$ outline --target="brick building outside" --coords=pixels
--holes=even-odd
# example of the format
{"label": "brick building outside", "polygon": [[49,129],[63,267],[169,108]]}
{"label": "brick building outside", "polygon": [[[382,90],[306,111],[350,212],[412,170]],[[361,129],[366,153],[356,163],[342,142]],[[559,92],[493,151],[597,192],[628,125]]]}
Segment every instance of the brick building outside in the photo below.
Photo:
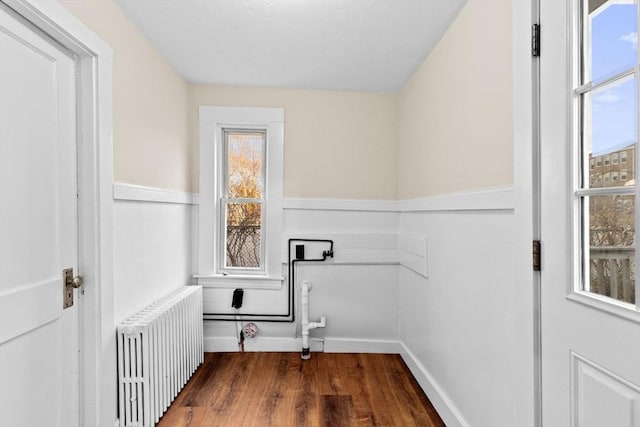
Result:
{"label": "brick building outside", "polygon": [[621,186],[631,182],[635,179],[634,168],[635,155],[634,144],[630,144],[615,151],[598,155],[589,154],[589,167],[590,187],[595,188]]}

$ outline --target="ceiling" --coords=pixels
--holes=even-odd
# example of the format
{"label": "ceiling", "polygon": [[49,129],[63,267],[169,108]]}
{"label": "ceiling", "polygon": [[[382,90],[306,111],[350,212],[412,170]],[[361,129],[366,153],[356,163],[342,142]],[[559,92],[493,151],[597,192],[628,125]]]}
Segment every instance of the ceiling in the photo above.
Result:
{"label": "ceiling", "polygon": [[452,22],[466,0],[114,0],[188,82],[313,89],[394,92],[400,90]]}

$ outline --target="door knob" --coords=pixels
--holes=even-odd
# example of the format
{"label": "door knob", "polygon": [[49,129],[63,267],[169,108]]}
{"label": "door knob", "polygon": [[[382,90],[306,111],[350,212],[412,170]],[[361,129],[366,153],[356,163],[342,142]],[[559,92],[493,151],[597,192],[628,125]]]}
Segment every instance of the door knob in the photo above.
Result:
{"label": "door knob", "polygon": [[72,268],[67,269],[63,270],[63,274],[65,286],[70,286],[74,288],[78,288],[82,286],[83,284],[83,277],[79,275],[74,277]]}
{"label": "door knob", "polygon": [[75,276],[71,281],[71,286],[74,288],[79,288],[83,283],[83,277],[81,276]]}
{"label": "door knob", "polygon": [[83,277],[79,275],[74,277],[73,268],[68,268],[63,270],[63,308],[66,309],[74,305],[74,293],[73,289],[81,287],[83,284]]}

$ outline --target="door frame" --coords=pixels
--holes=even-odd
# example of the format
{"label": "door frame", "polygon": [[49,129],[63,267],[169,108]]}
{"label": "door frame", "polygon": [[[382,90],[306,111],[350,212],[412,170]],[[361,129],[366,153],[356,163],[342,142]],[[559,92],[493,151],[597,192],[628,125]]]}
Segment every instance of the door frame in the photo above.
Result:
{"label": "door frame", "polygon": [[112,133],[112,49],[56,1],[38,0],[0,0],[43,32],[76,55],[78,179],[79,274],[84,276],[84,294],[80,296],[79,313],[80,379],[79,390],[80,426],[113,426],[116,419],[116,349],[112,278],[113,274],[113,259],[112,214],[113,208],[112,185],[113,166]]}
{"label": "door frame", "polygon": [[532,241],[540,239],[540,219],[539,116],[539,58],[532,57],[532,25],[539,22],[539,12],[540,0],[527,0],[523,1],[512,1],[513,11],[513,155],[515,206],[515,246],[517,251],[515,285],[524,296],[521,300],[523,305],[520,309],[527,314],[520,329],[523,337],[521,344],[527,348],[530,358],[524,362],[529,366],[529,383],[527,389],[531,394],[523,411],[530,414],[530,419],[526,420],[524,425],[540,427],[542,420],[541,347],[541,326],[540,272],[533,271],[532,252]]}

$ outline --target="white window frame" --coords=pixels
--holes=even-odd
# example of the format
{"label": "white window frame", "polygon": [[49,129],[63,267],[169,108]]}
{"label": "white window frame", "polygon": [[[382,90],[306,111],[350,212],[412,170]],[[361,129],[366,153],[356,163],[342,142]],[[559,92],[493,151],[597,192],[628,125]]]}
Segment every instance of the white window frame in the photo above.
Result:
{"label": "white window frame", "polygon": [[[226,207],[227,203],[249,203],[253,202],[261,204],[261,210],[260,265],[257,267],[235,267],[226,265],[226,246],[227,240],[222,232],[218,241],[219,247],[216,256],[218,257],[217,264],[217,272],[223,275],[234,274],[239,274],[264,275],[266,267],[265,257],[266,253],[266,235],[262,233],[266,223],[266,214],[268,187],[269,180],[267,179],[266,172],[268,143],[267,138],[267,130],[259,126],[246,126],[241,129],[231,128],[224,126],[219,130],[222,134],[220,151],[217,160],[220,173],[216,178],[219,178],[217,187],[218,195],[217,199],[220,201],[219,212],[219,230],[226,230],[227,224],[227,216]],[[265,185],[261,199],[230,199],[228,193],[229,189],[228,175],[229,171],[227,162],[229,153],[228,146],[227,135],[234,134],[238,134],[244,132],[264,133],[265,141],[264,150],[262,154],[262,175]]]}
{"label": "white window frame", "polygon": [[[195,277],[198,283],[204,286],[259,288],[280,288],[283,281],[281,251],[283,204],[283,159],[284,137],[284,109],[276,108],[201,106],[199,110],[200,124],[200,186],[198,226],[198,273]],[[261,231],[264,235],[264,241],[262,268],[225,268],[224,263],[223,233],[225,229],[223,207],[223,183],[225,143],[223,133],[225,129],[240,130],[261,130],[266,132],[265,174],[266,178],[264,199],[263,218]]]}
{"label": "white window frame", "polygon": [[[572,282],[568,288],[567,299],[622,317],[640,322],[640,298],[636,297],[636,303],[632,304],[589,292],[589,276],[584,257],[588,252],[588,239],[582,239],[582,234],[588,227],[588,223],[583,223],[582,214],[589,211],[588,196],[607,195],[634,195],[637,203],[640,197],[638,185],[597,188],[584,188],[583,181],[587,169],[582,167],[584,160],[580,141],[582,117],[580,100],[582,95],[607,86],[612,82],[630,76],[637,78],[640,74],[640,66],[637,61],[634,66],[623,72],[600,81],[596,84],[581,81],[582,43],[589,43],[588,38],[582,38],[582,19],[592,19],[595,15],[585,17],[581,0],[570,0],[571,8],[570,23],[571,69],[569,81],[572,92],[569,102],[572,122],[570,139],[572,140],[572,158],[571,162],[573,179],[571,191],[574,195],[572,203],[573,219],[572,231],[573,249],[573,261]],[[635,216],[636,231],[640,229],[640,210],[636,205]],[[638,253],[636,253],[636,264],[635,271],[636,277],[640,277],[640,266]],[[627,149],[620,152],[620,163],[627,163]],[[631,4],[636,0],[616,0],[610,4]],[[637,131],[635,147],[640,142],[640,127]],[[640,281],[636,280],[636,296],[640,285]],[[635,170],[638,170],[639,159],[635,159]],[[599,159],[604,160],[604,156],[597,156],[596,165]]]}

